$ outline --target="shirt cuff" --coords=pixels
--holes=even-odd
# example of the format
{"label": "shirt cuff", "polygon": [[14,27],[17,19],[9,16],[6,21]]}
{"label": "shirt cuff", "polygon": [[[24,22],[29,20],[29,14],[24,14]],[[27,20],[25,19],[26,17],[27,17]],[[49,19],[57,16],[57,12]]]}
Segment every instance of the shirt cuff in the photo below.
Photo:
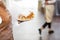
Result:
{"label": "shirt cuff", "polygon": [[0,16],[0,25],[2,22],[2,18]]}

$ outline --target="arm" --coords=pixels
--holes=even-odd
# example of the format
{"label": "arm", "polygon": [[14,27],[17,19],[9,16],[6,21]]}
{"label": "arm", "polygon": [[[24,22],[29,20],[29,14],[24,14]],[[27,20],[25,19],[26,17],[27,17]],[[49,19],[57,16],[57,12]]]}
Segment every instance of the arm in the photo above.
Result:
{"label": "arm", "polygon": [[0,7],[4,8],[5,10],[6,8],[3,2],[1,0],[0,2]]}
{"label": "arm", "polygon": [[2,23],[0,25],[0,29],[5,26],[6,26],[10,23],[11,19],[9,15],[4,9],[0,7],[0,15],[2,19]]}

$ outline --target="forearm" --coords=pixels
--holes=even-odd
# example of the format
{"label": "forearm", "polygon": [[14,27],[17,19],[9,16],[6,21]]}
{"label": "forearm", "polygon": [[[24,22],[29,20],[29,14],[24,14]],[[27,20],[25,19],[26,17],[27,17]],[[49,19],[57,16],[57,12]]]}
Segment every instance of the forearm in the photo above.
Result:
{"label": "forearm", "polygon": [[1,25],[0,23],[0,28],[1,28],[8,25],[10,23],[11,19],[11,17],[7,11],[0,7],[0,14],[2,21]]}

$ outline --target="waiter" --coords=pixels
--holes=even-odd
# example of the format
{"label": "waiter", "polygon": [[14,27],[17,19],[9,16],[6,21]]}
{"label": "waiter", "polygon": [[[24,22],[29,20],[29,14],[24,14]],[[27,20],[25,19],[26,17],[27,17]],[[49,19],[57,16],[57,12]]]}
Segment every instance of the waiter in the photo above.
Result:
{"label": "waiter", "polygon": [[45,21],[46,21],[39,30],[40,35],[42,31],[42,30],[47,27],[45,26],[48,26],[48,30],[49,28],[48,33],[51,34],[55,32],[51,29],[51,25],[54,12],[54,5],[56,1],[57,0],[46,0],[44,1],[42,0],[43,7],[45,7]]}

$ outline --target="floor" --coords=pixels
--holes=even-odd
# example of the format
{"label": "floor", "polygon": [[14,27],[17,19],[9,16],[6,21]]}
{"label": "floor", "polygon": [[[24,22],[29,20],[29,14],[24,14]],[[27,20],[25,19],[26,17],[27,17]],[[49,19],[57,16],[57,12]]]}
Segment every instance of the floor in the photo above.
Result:
{"label": "floor", "polygon": [[29,21],[28,21],[18,24],[16,20],[13,24],[13,32],[14,40],[60,40],[60,30],[59,32],[60,28],[60,17],[54,17],[52,24],[52,29],[55,31],[54,34],[50,35],[48,33],[48,29],[47,28],[42,31],[42,36],[41,38],[38,30],[41,26],[42,26],[45,21],[44,20],[44,16],[43,18],[44,15],[40,13],[39,12],[36,16],[35,14],[35,18]]}

